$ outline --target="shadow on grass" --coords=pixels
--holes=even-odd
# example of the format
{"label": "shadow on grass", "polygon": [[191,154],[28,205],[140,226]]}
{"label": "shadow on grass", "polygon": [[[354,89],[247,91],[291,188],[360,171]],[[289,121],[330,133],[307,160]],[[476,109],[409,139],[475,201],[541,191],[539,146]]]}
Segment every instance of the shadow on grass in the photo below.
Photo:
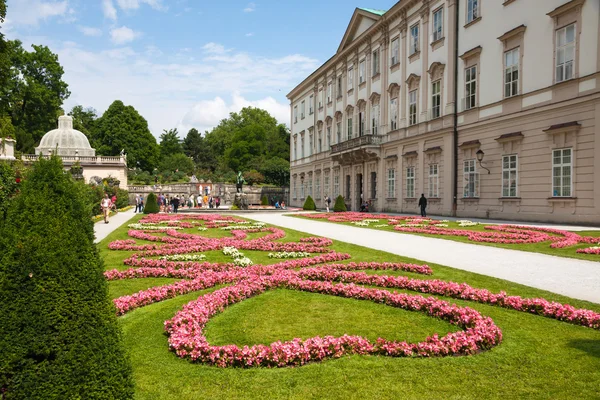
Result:
{"label": "shadow on grass", "polygon": [[590,339],[578,339],[569,341],[569,347],[571,347],[583,351],[596,358],[600,358],[600,340]]}

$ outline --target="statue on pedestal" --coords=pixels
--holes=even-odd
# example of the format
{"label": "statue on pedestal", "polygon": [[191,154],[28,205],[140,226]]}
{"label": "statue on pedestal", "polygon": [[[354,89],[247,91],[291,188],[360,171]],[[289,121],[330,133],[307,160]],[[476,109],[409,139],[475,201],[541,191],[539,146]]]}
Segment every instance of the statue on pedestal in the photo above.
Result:
{"label": "statue on pedestal", "polygon": [[247,182],[244,179],[241,171],[239,171],[237,176],[236,183],[236,187],[237,193],[242,193],[243,184]]}

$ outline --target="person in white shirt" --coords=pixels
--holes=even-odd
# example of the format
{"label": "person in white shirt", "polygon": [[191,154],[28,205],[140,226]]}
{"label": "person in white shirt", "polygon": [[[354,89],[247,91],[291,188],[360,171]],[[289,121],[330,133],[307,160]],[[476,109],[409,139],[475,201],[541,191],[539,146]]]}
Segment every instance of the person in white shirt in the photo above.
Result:
{"label": "person in white shirt", "polygon": [[112,206],[112,202],[107,193],[105,196],[101,201],[100,205],[103,211],[104,217],[104,221],[105,223],[109,223],[108,218],[109,220],[109,216],[110,210]]}

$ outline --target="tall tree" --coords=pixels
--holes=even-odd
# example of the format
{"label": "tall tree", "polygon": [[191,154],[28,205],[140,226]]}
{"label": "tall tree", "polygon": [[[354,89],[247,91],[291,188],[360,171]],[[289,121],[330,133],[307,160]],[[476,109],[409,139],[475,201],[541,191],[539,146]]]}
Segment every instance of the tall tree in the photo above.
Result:
{"label": "tall tree", "polygon": [[177,154],[183,153],[183,149],[179,138],[177,128],[169,130],[163,130],[163,132],[160,136],[160,148],[161,158]]}
{"label": "tall tree", "polygon": [[93,137],[96,148],[98,154],[112,156],[118,155],[123,149],[127,154],[127,161],[130,168],[138,167],[149,172],[158,164],[159,148],[155,138],[149,130],[147,121],[131,106],[125,106],[122,101],[118,100],[113,102],[100,118],[96,120]]}
{"label": "tall tree", "polygon": [[52,53],[48,47],[32,45],[33,51],[29,52],[24,50],[20,41],[8,41],[6,50],[10,66],[8,78],[0,93],[0,114],[8,114],[11,118],[16,131],[17,141],[17,149],[24,152],[32,152],[35,145],[47,131],[56,128],[57,117],[62,114],[61,106],[70,94],[67,83],[62,80],[64,72],[56,54]]}
{"label": "tall tree", "polygon": [[188,156],[192,157],[198,168],[214,171],[217,167],[217,162],[214,154],[206,140],[196,128],[191,128],[183,142],[184,153]]}
{"label": "tall tree", "polygon": [[79,130],[87,136],[89,140],[92,140],[93,133],[96,121],[98,117],[96,110],[90,107],[84,109],[82,105],[78,105],[72,108],[72,110],[67,114],[73,118],[73,123],[74,129]]}

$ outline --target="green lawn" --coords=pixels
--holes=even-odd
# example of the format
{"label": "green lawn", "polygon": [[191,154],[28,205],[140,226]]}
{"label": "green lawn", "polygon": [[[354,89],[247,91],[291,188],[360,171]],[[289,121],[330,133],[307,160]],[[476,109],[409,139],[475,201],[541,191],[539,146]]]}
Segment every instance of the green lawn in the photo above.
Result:
{"label": "green lawn", "polygon": [[[344,225],[366,229],[373,229],[393,232],[403,235],[416,235],[426,237],[430,237],[472,244],[532,252],[577,259],[600,262],[600,255],[577,253],[577,249],[595,246],[594,244],[577,244],[579,245],[563,248],[550,248],[551,242],[545,242],[526,244],[512,244],[488,243],[471,241],[467,237],[414,233],[395,231],[393,226],[379,227],[375,227],[376,223],[372,223],[369,227],[355,225],[349,222],[332,222],[325,219],[318,219],[308,218],[301,215],[293,215],[293,217],[315,221],[331,223]],[[460,227],[458,223],[449,221],[447,229],[456,229],[478,231],[487,231],[482,224],[471,227]],[[584,236],[598,237],[598,242],[600,242],[600,231],[591,230],[589,231],[578,231],[577,234]],[[387,219],[380,219],[379,224],[387,224]]]}
{"label": "green lawn", "polygon": [[[163,326],[184,304],[214,289],[191,293],[138,309],[119,318],[135,374],[137,399],[259,399],[267,398],[320,399],[392,399],[418,398],[429,399],[514,398],[569,399],[600,398],[600,332],[542,317],[476,303],[446,298],[449,302],[473,308],[493,319],[503,332],[503,342],[493,349],[474,356],[421,359],[392,358],[376,356],[350,356],[294,368],[223,369],[187,362],[169,351]],[[423,315],[369,302],[280,289],[271,291],[232,306],[211,320],[206,329],[207,338],[214,344],[255,344],[318,335],[357,334],[373,340],[379,336],[391,339],[418,341],[434,333],[444,334],[457,328],[445,322]],[[541,297],[600,312],[600,305],[577,300],[497,279],[437,265],[430,264],[435,274],[428,278],[466,282],[473,286],[528,297]],[[352,254],[352,261],[416,261],[346,243],[335,242],[332,249]],[[175,280],[161,278],[109,282],[112,298]],[[132,252],[108,251],[107,244],[113,240],[126,238],[127,226],[122,226],[98,245],[108,268],[125,268],[120,261]],[[258,252],[243,251],[256,263],[276,263]],[[206,261],[223,262],[229,259],[218,252],[208,252]],[[286,229],[287,237],[282,241],[296,241],[305,234]],[[376,273],[424,278],[416,274],[385,271]],[[227,235],[224,231],[213,230],[213,236]]]}

